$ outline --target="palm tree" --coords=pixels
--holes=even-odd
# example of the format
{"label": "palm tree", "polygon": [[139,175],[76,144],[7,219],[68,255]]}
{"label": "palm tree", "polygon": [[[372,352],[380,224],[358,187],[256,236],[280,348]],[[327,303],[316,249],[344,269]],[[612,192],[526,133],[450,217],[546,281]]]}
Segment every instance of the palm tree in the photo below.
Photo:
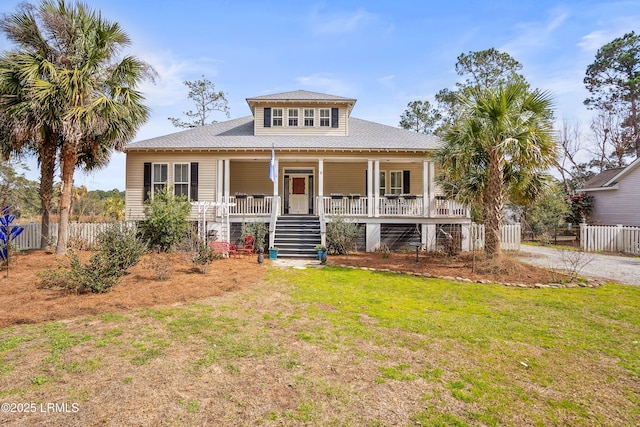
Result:
{"label": "palm tree", "polygon": [[[3,130],[0,142],[2,153],[6,159],[12,154],[28,151],[36,155],[40,167],[39,194],[41,205],[41,220],[42,230],[40,247],[45,250],[49,245],[51,201],[54,193],[53,187],[57,153],[61,136],[56,123],[56,111],[44,111],[42,107],[30,99],[25,87],[24,72],[12,54],[3,54],[0,58],[0,114],[3,124]],[[37,62],[53,61],[56,56],[55,50],[50,46],[38,27],[33,6],[23,5],[18,13],[7,15],[0,21],[0,28],[11,41],[15,43],[24,54],[31,55]]]}
{"label": "palm tree", "polygon": [[517,202],[531,202],[537,198],[548,182],[549,176],[546,172],[556,158],[556,146],[552,136],[552,101],[548,92],[530,91],[525,83],[508,83],[501,87],[469,90],[460,95],[461,117],[443,134],[444,146],[435,153],[440,165],[439,181],[448,192],[460,201],[481,206],[486,235],[485,250],[488,258],[492,259],[501,257],[500,234],[505,197]]}
{"label": "palm tree", "polygon": [[108,159],[113,149],[122,150],[134,136],[138,128],[148,119],[149,110],[142,104],[143,98],[136,88],[143,79],[152,76],[152,70],[147,64],[129,55],[119,60],[117,56],[121,49],[131,44],[129,38],[118,24],[107,21],[81,3],[70,5],[63,0],[41,2],[33,19],[23,21],[38,28],[33,31],[45,35],[44,40],[54,47],[55,57],[51,58],[33,54],[30,50],[20,50],[10,54],[10,58],[17,66],[27,99],[49,115],[44,121],[60,134],[60,150],[62,189],[60,201],[60,218],[56,253],[66,253],[67,238],[74,173],[79,163],[89,167],[104,164]]}

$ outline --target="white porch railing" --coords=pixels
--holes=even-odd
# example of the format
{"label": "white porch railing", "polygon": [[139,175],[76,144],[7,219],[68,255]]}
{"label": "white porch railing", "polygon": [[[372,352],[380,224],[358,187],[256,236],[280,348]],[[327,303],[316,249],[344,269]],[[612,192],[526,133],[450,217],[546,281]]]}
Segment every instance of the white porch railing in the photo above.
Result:
{"label": "white porch railing", "polygon": [[588,252],[622,252],[636,255],[640,254],[640,227],[634,227],[618,225],[619,226],[601,226],[580,224],[580,241],[582,250]]}
{"label": "white porch railing", "polygon": [[[456,217],[460,218],[469,217],[469,210],[465,205],[451,200],[446,200],[434,199],[433,210],[426,216],[425,211],[426,207],[422,196],[418,195],[399,195],[397,196],[379,196],[378,201],[376,216],[403,217],[438,217],[451,218]],[[321,203],[317,203],[317,206],[321,207],[321,212],[326,215],[367,216],[369,205],[366,197],[334,195],[322,197]]]}
{"label": "white porch railing", "polygon": [[321,206],[323,215],[336,215],[359,216],[367,216],[368,213],[367,208],[367,198],[352,196],[351,197],[341,196],[323,196]]}
{"label": "white porch railing", "polygon": [[229,210],[229,214],[235,216],[241,215],[248,216],[270,216],[272,212],[273,200],[273,196],[237,196],[229,196],[229,203],[235,203],[235,206],[230,206]]}
{"label": "white porch railing", "polygon": [[416,196],[387,196],[379,198],[378,213],[383,216],[423,216],[424,209],[423,206],[423,198]]}
{"label": "white porch railing", "polygon": [[450,199],[442,199],[437,196],[434,200],[434,204],[433,209],[432,216],[443,217],[466,217],[469,209],[465,205]]}

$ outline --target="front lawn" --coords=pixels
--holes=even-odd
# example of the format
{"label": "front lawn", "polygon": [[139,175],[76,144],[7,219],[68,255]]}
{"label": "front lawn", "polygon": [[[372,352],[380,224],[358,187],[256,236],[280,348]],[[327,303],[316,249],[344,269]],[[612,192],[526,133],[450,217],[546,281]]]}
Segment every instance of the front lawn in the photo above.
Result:
{"label": "front lawn", "polygon": [[77,412],[0,413],[1,425],[339,425],[452,425],[635,425],[640,417],[640,288],[608,284],[598,288],[538,289],[450,282],[413,276],[332,268],[297,270],[269,269],[265,282],[199,302],[147,308],[37,325],[19,325],[0,330],[0,401],[77,404]]}

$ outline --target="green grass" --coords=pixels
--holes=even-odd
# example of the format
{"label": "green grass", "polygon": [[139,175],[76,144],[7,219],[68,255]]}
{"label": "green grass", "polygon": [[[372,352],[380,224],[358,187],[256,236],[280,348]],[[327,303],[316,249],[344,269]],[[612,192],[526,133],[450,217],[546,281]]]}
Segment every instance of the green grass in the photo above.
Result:
{"label": "green grass", "polygon": [[[263,285],[201,303],[133,310],[123,314],[101,315],[70,322],[57,322],[0,329],[0,397],[29,401],[67,394],[92,413],[100,410],[98,402],[104,387],[144,390],[147,380],[162,382],[160,398],[166,397],[165,391],[179,390],[173,401],[175,408],[165,408],[168,425],[199,425],[217,408],[228,417],[222,420],[230,425],[397,425],[397,417],[386,418],[391,412],[405,418],[401,425],[462,426],[535,425],[631,425],[640,415],[640,287],[606,285],[598,288],[554,289],[529,289],[444,281],[389,273],[333,268],[298,270],[270,269]],[[164,402],[153,401],[154,392],[135,403],[148,407]]]}
{"label": "green grass", "polygon": [[[378,345],[406,347],[414,351],[421,349],[428,351],[431,343],[437,342],[447,355],[462,359],[459,365],[438,357],[440,364],[412,368],[409,364],[380,365],[377,384],[390,380],[411,381],[418,377],[442,387],[441,398],[435,397],[438,402],[450,397],[465,405],[480,407],[483,411],[470,410],[462,416],[424,411],[416,415],[414,422],[426,425],[498,425],[512,412],[512,401],[539,401],[543,397],[524,390],[522,382],[513,378],[526,378],[526,382],[561,393],[571,393],[571,383],[597,383],[595,377],[580,367],[585,359],[595,366],[605,357],[614,361],[632,381],[639,381],[640,372],[640,288],[610,284],[596,289],[528,289],[424,279],[390,273],[375,273],[352,269],[327,268],[320,270],[307,270],[294,274],[274,270],[272,280],[283,281],[292,286],[291,294],[297,302],[306,304],[308,315],[333,325],[324,338],[334,334],[350,337],[345,340],[373,339]],[[584,423],[594,414],[585,415],[584,402],[568,397],[559,401],[545,400],[546,418],[554,423]],[[379,328],[406,331],[410,338],[400,338],[375,330]],[[629,401],[639,399],[637,390],[630,394]],[[308,340],[307,335],[299,332],[298,337]]]}

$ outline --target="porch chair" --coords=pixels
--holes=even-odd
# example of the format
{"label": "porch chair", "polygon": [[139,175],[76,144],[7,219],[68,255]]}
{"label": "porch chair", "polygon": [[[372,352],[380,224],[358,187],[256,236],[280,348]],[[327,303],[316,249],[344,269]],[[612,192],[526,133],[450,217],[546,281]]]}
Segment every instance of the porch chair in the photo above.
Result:
{"label": "porch chair", "polygon": [[237,249],[237,252],[240,253],[250,255],[254,252],[255,237],[248,235],[243,239],[243,247]]}

